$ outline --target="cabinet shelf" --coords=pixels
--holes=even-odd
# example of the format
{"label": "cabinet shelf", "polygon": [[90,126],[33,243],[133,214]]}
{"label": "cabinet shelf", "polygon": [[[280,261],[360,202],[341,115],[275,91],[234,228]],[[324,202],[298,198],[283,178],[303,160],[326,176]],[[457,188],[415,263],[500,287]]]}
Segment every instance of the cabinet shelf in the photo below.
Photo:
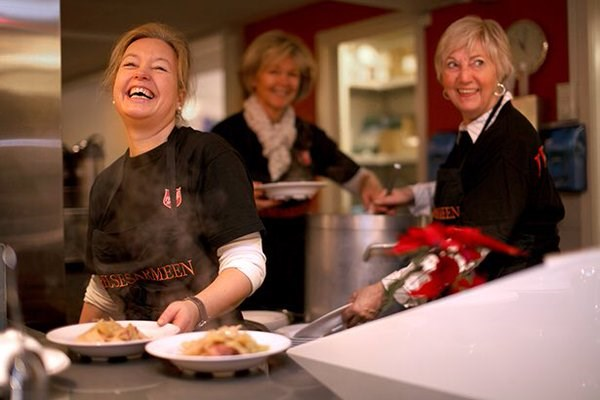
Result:
{"label": "cabinet shelf", "polygon": [[372,81],[356,83],[349,84],[349,89],[376,91],[385,91],[399,89],[409,88],[413,88],[416,84],[416,78],[412,77],[402,77],[398,78],[394,78],[388,81]]}
{"label": "cabinet shelf", "polygon": [[399,155],[378,153],[376,154],[352,153],[351,156],[355,162],[362,166],[370,167],[371,166],[386,166],[391,165],[395,163],[401,163],[403,166],[416,164],[417,160],[416,159],[404,157]]}

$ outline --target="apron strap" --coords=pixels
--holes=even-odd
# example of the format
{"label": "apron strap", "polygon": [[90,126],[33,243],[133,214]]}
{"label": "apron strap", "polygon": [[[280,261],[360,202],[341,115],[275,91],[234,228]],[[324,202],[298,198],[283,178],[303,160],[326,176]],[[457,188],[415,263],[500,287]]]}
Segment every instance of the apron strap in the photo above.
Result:
{"label": "apron strap", "polygon": [[171,209],[175,214],[177,213],[176,190],[176,167],[175,146],[174,133],[174,131],[169,137],[167,144],[167,186],[169,190]]}
{"label": "apron strap", "polygon": [[114,183],[109,189],[109,195],[103,209],[101,219],[103,224],[105,219],[110,205],[120,185],[123,178],[126,158],[127,156],[127,152],[121,157],[115,161],[117,167],[115,168],[116,172]]}
{"label": "apron strap", "polygon": [[[473,143],[471,138],[467,131],[461,131],[458,144],[461,150],[461,156],[460,160],[459,169],[462,170],[464,163],[466,159],[466,153],[470,147]],[[480,135],[483,134],[490,124],[502,104],[503,97],[502,95],[492,109],[486,120],[482,129]],[[467,135],[467,138],[462,136]]]}

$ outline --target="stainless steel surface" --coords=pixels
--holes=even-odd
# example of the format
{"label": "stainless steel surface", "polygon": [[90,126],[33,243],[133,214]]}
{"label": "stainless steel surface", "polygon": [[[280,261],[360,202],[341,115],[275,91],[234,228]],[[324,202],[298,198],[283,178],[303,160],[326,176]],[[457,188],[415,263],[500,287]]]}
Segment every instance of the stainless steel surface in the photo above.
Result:
{"label": "stainless steel surface", "polygon": [[367,262],[370,258],[373,252],[379,251],[380,250],[384,252],[384,254],[389,254],[390,250],[394,248],[395,244],[396,243],[372,243],[368,245],[363,254],[363,261]]}
{"label": "stainless steel surface", "polygon": [[183,374],[165,362],[154,359],[137,358],[119,362],[93,361],[89,363],[75,362],[65,372],[50,378],[50,399],[62,400],[67,398],[72,400],[105,399],[159,399],[182,400],[206,398],[216,400],[236,399],[293,400],[311,399],[318,400],[333,400],[339,398],[285,355],[272,357],[269,373],[255,370],[230,376],[220,376]]}
{"label": "stainless steel surface", "polygon": [[300,329],[294,336],[296,338],[320,338],[340,331],[344,329],[344,326],[342,318],[342,313],[350,304],[346,304],[338,308],[327,313],[311,322],[306,326]]}
{"label": "stainless steel surface", "polygon": [[19,255],[20,272],[19,283],[25,322],[33,326],[45,326],[63,323],[65,305],[62,207],[63,201],[60,120],[60,98],[61,86],[60,63],[60,9],[58,0],[5,0],[0,5],[2,20],[0,32],[0,108],[2,115],[0,122],[0,242],[11,244]]}
{"label": "stainless steel surface", "polygon": [[363,254],[366,248],[373,243],[390,243],[395,241],[407,228],[416,224],[415,218],[407,213],[394,216],[360,214],[319,214],[309,216],[307,235],[306,264],[306,291],[305,320],[311,321],[340,306],[347,303],[352,292],[361,287],[376,281],[405,264],[405,258],[374,253],[367,262],[363,260]]}
{"label": "stainless steel surface", "polygon": [[4,262],[0,261],[0,331],[4,331],[8,325],[7,314],[7,284],[6,280],[7,276],[7,267]]}
{"label": "stainless steel surface", "polygon": [[[81,400],[122,399],[126,400],[157,399],[183,400],[205,398],[213,400],[243,399],[288,400],[338,400],[337,396],[288,357],[284,352],[270,358],[267,365],[233,374],[223,373],[216,375],[183,373],[166,361],[160,360],[147,356],[113,360],[99,359],[80,359],[73,354],[70,367],[49,379],[50,392],[48,398],[52,400]],[[43,344],[48,346],[48,341],[37,331],[33,336]]]}

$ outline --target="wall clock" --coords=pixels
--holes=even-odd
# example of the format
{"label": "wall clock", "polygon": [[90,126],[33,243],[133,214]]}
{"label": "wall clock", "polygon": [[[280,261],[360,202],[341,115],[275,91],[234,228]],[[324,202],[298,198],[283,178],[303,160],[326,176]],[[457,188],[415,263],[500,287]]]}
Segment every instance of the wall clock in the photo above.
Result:
{"label": "wall clock", "polygon": [[506,32],[510,43],[514,66],[518,75],[529,75],[537,71],[545,60],[548,49],[548,43],[545,33],[537,23],[528,19],[521,19],[510,25]]}

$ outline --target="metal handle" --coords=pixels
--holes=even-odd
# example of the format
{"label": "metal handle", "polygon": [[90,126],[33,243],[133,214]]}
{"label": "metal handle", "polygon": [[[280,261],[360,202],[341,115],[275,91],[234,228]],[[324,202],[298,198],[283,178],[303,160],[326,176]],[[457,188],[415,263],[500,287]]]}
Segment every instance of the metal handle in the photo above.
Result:
{"label": "metal handle", "polygon": [[378,250],[390,250],[394,248],[395,244],[396,243],[372,243],[367,246],[363,254],[363,261],[366,261],[365,262],[369,260],[373,251]]}

